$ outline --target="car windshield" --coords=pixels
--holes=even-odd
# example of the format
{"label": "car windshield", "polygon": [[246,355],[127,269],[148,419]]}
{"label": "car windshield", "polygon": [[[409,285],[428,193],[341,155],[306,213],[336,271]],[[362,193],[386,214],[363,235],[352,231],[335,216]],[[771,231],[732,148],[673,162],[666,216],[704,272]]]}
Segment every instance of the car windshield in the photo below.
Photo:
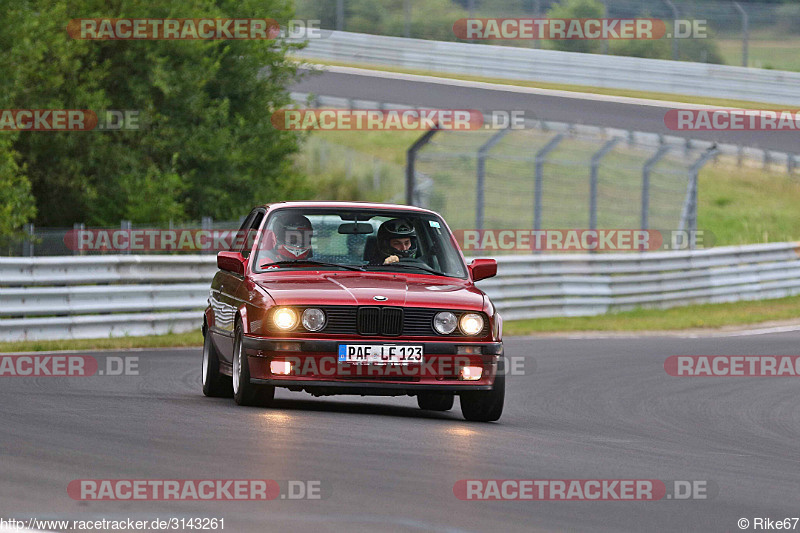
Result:
{"label": "car windshield", "polygon": [[271,213],[260,236],[255,264],[255,272],[271,271],[280,269],[357,270],[376,272],[407,272],[417,274],[467,278],[466,268],[449,232],[441,218],[436,215],[422,212],[367,209],[348,210],[332,208],[283,208]]}

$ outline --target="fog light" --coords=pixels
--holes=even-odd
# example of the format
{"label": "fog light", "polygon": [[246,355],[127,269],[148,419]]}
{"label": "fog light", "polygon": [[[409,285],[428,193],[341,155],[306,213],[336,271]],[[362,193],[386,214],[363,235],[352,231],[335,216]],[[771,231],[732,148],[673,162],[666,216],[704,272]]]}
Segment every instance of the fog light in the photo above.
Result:
{"label": "fog light", "polygon": [[479,366],[465,366],[461,368],[460,379],[465,380],[477,380],[481,379],[482,373],[483,368]]}
{"label": "fog light", "polygon": [[289,375],[292,371],[292,363],[288,361],[276,361],[274,360],[270,362],[270,372],[275,375]]}

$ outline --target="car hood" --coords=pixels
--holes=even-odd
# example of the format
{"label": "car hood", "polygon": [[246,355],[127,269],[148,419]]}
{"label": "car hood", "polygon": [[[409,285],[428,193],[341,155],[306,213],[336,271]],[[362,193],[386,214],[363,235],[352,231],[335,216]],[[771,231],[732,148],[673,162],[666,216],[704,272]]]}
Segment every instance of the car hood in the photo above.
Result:
{"label": "car hood", "polygon": [[[449,278],[445,279],[432,276],[411,276],[388,274],[356,274],[348,272],[304,273],[300,276],[294,273],[285,272],[281,274],[269,274],[256,277],[254,281],[268,293],[277,305],[373,305],[427,307],[474,310],[481,310],[483,306],[483,293],[465,280]],[[376,296],[385,297],[387,300],[375,300]]]}

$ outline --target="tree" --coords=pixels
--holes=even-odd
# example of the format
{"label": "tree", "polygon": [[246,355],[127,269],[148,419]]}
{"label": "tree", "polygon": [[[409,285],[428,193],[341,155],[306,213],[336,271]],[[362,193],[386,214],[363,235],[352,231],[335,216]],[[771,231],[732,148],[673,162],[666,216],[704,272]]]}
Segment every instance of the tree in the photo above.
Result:
{"label": "tree", "polygon": [[16,151],[31,183],[38,210],[37,224],[69,226],[75,221],[95,225],[116,225],[122,217],[138,222],[156,222],[207,215],[222,219],[236,219],[254,204],[306,195],[308,188],[303,178],[294,172],[290,158],[298,150],[299,135],[272,128],[269,114],[290,102],[286,86],[296,77],[296,68],[285,56],[294,46],[283,40],[76,40],[68,37],[65,27],[71,18],[268,18],[284,23],[292,17],[291,0],[18,0],[0,7],[4,23],[0,30],[0,42],[6,52],[0,60],[3,75],[1,100],[3,109],[49,109],[132,110],[138,112],[140,129],[127,131],[52,132],[19,132],[8,147],[0,145],[0,160]]}
{"label": "tree", "polygon": [[[561,2],[553,5],[547,12],[547,17],[553,19],[565,19],[574,18],[578,19],[582,18],[593,19],[604,17],[605,9],[602,3],[597,0],[561,0]],[[597,40],[553,40],[549,42],[555,50],[590,53],[596,53],[600,51],[601,47],[601,41]]]}

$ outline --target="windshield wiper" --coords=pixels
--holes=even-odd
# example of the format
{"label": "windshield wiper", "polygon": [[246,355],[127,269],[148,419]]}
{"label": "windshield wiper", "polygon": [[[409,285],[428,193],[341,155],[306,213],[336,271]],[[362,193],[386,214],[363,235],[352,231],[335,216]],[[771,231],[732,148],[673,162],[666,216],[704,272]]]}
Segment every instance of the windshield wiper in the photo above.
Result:
{"label": "windshield wiper", "polygon": [[450,277],[448,274],[438,271],[429,267],[413,264],[395,262],[393,263],[378,265],[368,265],[374,267],[398,267],[413,268],[425,271],[435,275]]}
{"label": "windshield wiper", "polygon": [[310,260],[284,260],[280,261],[265,263],[260,266],[261,270],[273,266],[284,266],[299,265],[320,266],[333,267],[356,271],[364,271],[364,269],[360,267]]}

